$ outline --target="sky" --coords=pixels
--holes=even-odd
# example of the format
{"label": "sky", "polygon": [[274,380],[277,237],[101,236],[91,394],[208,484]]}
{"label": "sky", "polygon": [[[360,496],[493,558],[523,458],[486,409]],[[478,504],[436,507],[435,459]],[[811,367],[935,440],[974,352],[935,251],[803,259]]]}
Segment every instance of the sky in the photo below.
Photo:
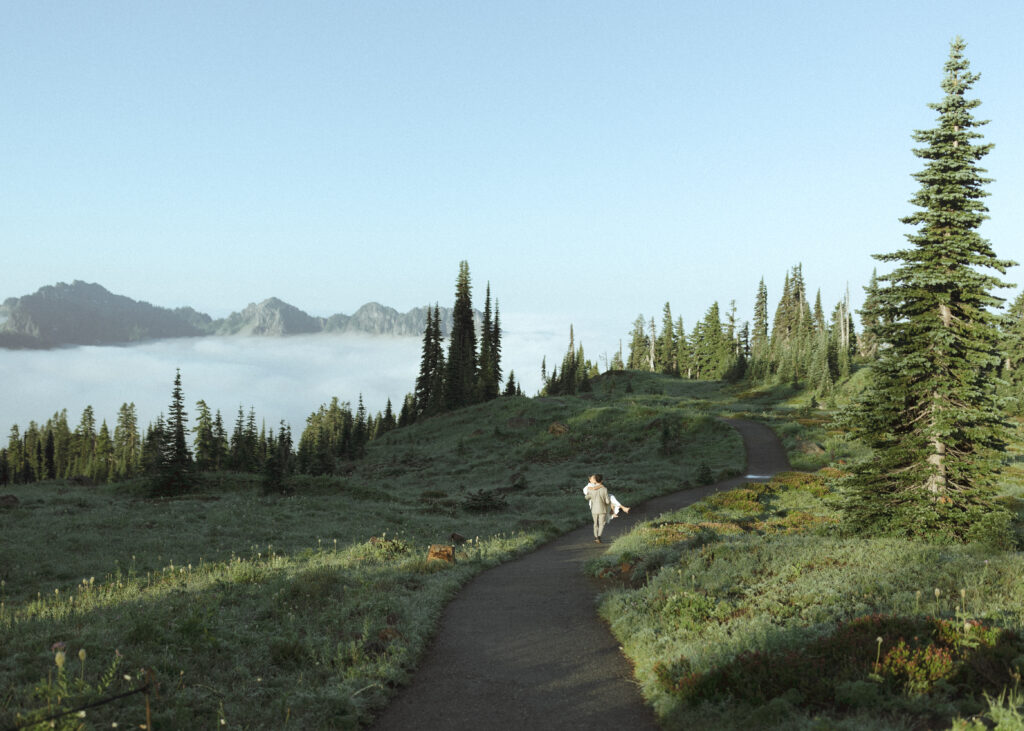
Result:
{"label": "sky", "polygon": [[[689,329],[715,300],[749,320],[758,283],[764,277],[773,310],[787,269],[802,262],[805,279],[829,310],[849,286],[855,306],[875,265],[870,255],[902,249],[919,160],[912,153],[912,131],[932,127],[950,40],[964,36],[987,126],[990,219],[981,230],[1001,257],[1024,261],[1024,94],[1024,3],[1016,2],[554,2],[63,2],[8,0],[0,3],[0,244],[0,298],[28,294],[47,284],[78,279],[99,283],[113,292],[167,307],[190,305],[217,318],[274,295],[314,315],[350,314],[368,300],[405,310],[428,303],[452,304],[459,261],[468,260],[478,307],[488,282],[508,320],[567,333],[570,323],[591,354],[614,351],[639,314],[659,320],[666,301]],[[1019,267],[1007,279],[1024,282]]]}

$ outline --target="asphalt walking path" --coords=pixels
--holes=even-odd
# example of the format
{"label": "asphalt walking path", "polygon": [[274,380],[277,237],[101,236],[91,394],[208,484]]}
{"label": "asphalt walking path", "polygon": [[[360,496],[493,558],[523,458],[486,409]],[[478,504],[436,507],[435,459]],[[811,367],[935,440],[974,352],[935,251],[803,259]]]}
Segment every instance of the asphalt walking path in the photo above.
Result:
{"label": "asphalt walking path", "polygon": [[[382,731],[481,729],[496,731],[507,729],[654,729],[658,727],[632,676],[632,669],[606,624],[597,616],[595,602],[600,586],[584,574],[584,564],[605,549],[594,543],[590,525],[573,531],[520,558],[484,572],[467,584],[443,612],[440,628],[410,686],[400,692],[373,725]],[[610,522],[603,535],[606,545],[637,523],[694,503],[710,494],[789,469],[785,451],[772,430],[754,421],[724,420],[743,435],[747,456],[746,475],[712,485],[659,497],[632,507],[629,515]]]}

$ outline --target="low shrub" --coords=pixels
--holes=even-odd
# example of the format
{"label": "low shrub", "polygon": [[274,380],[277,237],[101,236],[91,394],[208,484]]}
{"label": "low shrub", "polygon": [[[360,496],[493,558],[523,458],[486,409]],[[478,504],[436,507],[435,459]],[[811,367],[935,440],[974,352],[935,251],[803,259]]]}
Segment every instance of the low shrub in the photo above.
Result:
{"label": "low shrub", "polygon": [[745,652],[724,664],[704,672],[695,672],[685,657],[655,665],[653,671],[662,690],[693,705],[727,696],[751,705],[761,705],[786,694],[799,700],[797,705],[811,711],[888,702],[898,707],[902,697],[939,695],[945,701],[954,687],[969,697],[998,693],[1013,682],[1017,670],[1014,660],[1024,654],[1024,642],[1016,632],[988,627],[979,623],[921,617],[869,615],[841,624],[832,632],[809,643],[784,650]]}

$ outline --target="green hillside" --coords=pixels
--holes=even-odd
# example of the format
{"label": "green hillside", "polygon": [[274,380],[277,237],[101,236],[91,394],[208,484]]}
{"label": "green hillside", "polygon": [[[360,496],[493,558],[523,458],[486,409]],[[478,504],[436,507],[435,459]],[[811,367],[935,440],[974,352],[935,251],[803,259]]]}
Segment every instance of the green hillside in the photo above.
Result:
{"label": "green hillside", "polygon": [[[225,724],[248,728],[345,727],[365,723],[412,671],[447,599],[474,574],[590,520],[580,490],[590,472],[599,471],[631,502],[739,473],[744,463],[739,435],[714,418],[719,412],[748,408],[717,384],[684,381],[647,374],[610,374],[595,380],[593,391],[575,398],[504,398],[417,423],[370,443],[367,458],[353,463],[345,476],[291,479],[289,495],[263,495],[257,475],[206,474],[199,490],[177,499],[150,499],[139,482],[97,487],[48,482],[12,489],[18,505],[0,509],[0,688],[0,725],[8,726],[35,711],[39,719],[60,702],[112,695],[139,687],[148,667],[161,687],[152,700],[153,723],[159,729]],[[87,711],[88,720],[98,728],[144,722],[144,700],[138,695]],[[455,565],[425,561],[429,544],[453,542],[453,532],[462,536]],[[105,672],[112,682],[99,692]]]}
{"label": "green hillside", "polygon": [[[795,469],[821,472],[813,476],[783,475],[765,486],[743,487],[641,525],[612,544],[589,569],[608,586],[599,609],[634,665],[645,695],[666,727],[931,728],[968,727],[974,715],[1020,724],[1021,697],[1012,684],[1024,669],[1024,562],[1018,552],[980,545],[939,547],[892,538],[857,539],[843,533],[834,502],[846,462],[864,456],[805,395],[786,387],[752,389],[638,373],[608,373],[594,380],[590,393],[552,398],[503,398],[419,422],[371,442],[367,458],[352,463],[344,476],[290,478],[287,495],[264,493],[258,476],[211,472],[187,498],[152,499],[140,482],[97,487],[52,482],[16,488],[16,504],[0,510],[0,697],[2,727],[140,688],[150,676],[160,687],[149,699],[155,728],[229,725],[244,728],[344,728],[365,725],[411,675],[446,603],[472,575],[590,521],[579,488],[597,470],[627,503],[743,473],[742,440],[718,416],[742,415],[769,423],[784,441]],[[95,728],[144,723],[145,697],[139,693],[61,721]],[[1002,502],[1020,514],[1024,477],[1015,451],[1005,461]],[[456,544],[456,563],[426,560],[430,544]]]}

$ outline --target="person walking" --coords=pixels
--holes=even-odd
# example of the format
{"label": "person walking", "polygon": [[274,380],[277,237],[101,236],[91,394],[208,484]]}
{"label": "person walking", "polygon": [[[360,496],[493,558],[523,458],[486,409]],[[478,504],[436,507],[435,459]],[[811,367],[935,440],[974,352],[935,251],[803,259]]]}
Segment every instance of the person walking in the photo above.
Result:
{"label": "person walking", "polygon": [[595,537],[594,542],[600,544],[603,531],[608,519],[611,504],[608,493],[607,488],[600,484],[600,479],[598,476],[596,488],[587,490],[587,497],[590,503],[593,520],[594,532]]}
{"label": "person walking", "polygon": [[[618,517],[621,511],[628,514],[631,508],[624,505],[609,491],[609,498],[611,506],[611,513],[609,521]],[[595,474],[590,476],[588,484],[583,487],[583,494],[589,500],[590,491],[594,490],[603,485],[603,477],[599,474]]]}

